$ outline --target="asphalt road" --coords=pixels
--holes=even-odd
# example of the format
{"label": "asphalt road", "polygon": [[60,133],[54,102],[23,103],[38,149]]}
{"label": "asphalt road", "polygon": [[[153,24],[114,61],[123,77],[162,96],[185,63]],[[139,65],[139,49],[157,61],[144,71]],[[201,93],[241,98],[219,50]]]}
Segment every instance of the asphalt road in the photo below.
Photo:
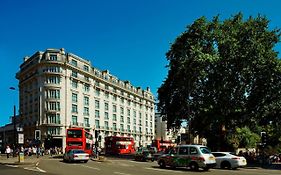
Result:
{"label": "asphalt road", "polygon": [[12,167],[14,166],[0,166],[0,174],[2,175],[8,174],[19,175],[23,175],[27,174],[30,175],[36,174],[53,175],[91,175],[95,174],[102,175],[157,175],[186,174],[191,175],[195,174],[220,175],[230,175],[228,174],[237,175],[280,175],[281,171],[279,170],[272,170],[257,168],[243,168],[236,170],[228,170],[212,169],[206,172],[204,171],[194,172],[187,169],[182,168],[172,169],[160,169],[156,162],[139,162],[131,160],[121,159],[111,159],[105,162],[90,161],[87,163],[66,163],[59,159],[50,159],[46,158],[41,160],[38,167],[34,166]]}

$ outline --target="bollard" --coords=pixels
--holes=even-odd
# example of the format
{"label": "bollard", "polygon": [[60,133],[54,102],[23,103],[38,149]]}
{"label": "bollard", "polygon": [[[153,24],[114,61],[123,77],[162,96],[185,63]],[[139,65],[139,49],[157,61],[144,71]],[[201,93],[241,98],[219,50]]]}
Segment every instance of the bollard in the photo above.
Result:
{"label": "bollard", "polygon": [[19,161],[18,159],[19,163],[25,162],[24,161],[24,153],[22,152],[20,152],[18,157]]}

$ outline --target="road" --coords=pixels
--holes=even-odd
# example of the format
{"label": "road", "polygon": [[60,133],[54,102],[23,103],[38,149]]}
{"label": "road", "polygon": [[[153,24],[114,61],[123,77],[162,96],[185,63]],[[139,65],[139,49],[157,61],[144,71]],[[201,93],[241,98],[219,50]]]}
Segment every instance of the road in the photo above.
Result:
{"label": "road", "polygon": [[[186,174],[192,175],[198,174],[198,172],[194,172],[187,169],[180,168],[176,169],[160,169],[156,162],[138,162],[130,160],[120,159],[111,159],[105,162],[90,161],[87,163],[65,163],[60,159],[51,159],[45,158],[40,161],[38,167],[30,167],[22,166],[24,167],[0,166],[0,174],[4,174],[23,175],[27,174],[30,175],[36,174],[51,175],[91,175],[95,174],[104,175],[163,175],[179,174],[177,175]],[[211,169],[209,172],[201,171],[199,173],[211,175],[230,175],[228,174],[237,175],[280,175],[280,170],[272,170],[257,168],[250,169],[248,168],[244,168],[236,170],[229,170]],[[21,170],[24,169],[24,171]]]}

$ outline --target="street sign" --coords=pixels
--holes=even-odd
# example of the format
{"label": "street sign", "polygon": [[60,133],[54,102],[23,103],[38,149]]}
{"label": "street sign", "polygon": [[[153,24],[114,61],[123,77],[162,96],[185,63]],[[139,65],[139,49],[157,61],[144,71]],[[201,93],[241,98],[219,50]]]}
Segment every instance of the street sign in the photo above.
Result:
{"label": "street sign", "polygon": [[41,131],[39,130],[35,130],[35,140],[41,140]]}
{"label": "street sign", "polygon": [[20,133],[18,135],[18,143],[20,144],[24,144],[24,134]]}

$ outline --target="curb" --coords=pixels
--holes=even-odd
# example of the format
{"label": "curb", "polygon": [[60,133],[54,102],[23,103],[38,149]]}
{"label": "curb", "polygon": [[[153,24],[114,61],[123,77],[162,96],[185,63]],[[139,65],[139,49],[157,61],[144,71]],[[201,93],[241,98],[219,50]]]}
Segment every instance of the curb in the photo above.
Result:
{"label": "curb", "polygon": [[36,165],[40,162],[0,162],[1,165],[29,165],[36,164]]}
{"label": "curb", "polygon": [[103,156],[99,156],[98,158],[90,158],[92,161],[105,162],[107,161],[107,158]]}

